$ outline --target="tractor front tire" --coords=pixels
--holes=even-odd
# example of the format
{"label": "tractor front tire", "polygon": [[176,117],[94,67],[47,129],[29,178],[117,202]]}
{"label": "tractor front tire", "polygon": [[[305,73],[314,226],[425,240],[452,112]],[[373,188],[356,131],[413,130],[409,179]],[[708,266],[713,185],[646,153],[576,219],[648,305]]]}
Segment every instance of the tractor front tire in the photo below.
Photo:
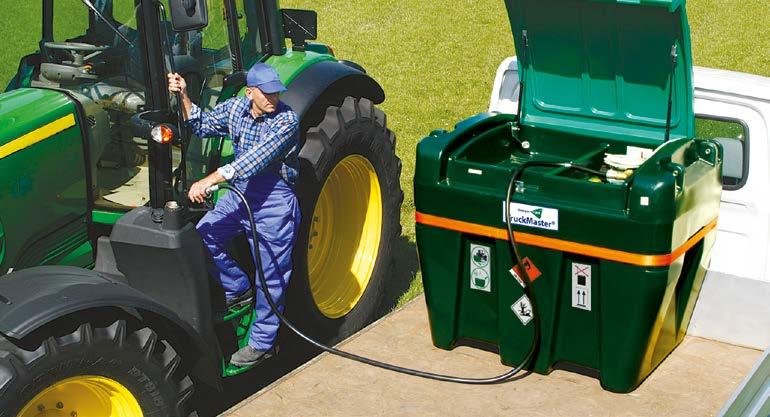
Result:
{"label": "tractor front tire", "polygon": [[318,125],[309,128],[300,155],[301,166],[297,189],[302,211],[302,220],[295,249],[295,271],[288,299],[287,313],[307,333],[327,343],[335,343],[354,333],[381,316],[394,300],[385,300],[385,285],[393,270],[396,244],[401,232],[400,211],[403,195],[400,184],[401,162],[395,154],[395,135],[387,127],[385,114],[366,98],[346,97],[341,106],[329,106]]}
{"label": "tractor front tire", "polygon": [[160,416],[181,417],[188,416],[187,401],[193,393],[192,380],[182,372],[180,357],[168,342],[159,338],[155,332],[145,327],[129,333],[125,320],[118,320],[107,327],[97,327],[87,323],[81,324],[71,333],[57,337],[46,337],[38,347],[20,347],[6,339],[0,339],[0,417],[28,417],[45,415],[121,417]]}

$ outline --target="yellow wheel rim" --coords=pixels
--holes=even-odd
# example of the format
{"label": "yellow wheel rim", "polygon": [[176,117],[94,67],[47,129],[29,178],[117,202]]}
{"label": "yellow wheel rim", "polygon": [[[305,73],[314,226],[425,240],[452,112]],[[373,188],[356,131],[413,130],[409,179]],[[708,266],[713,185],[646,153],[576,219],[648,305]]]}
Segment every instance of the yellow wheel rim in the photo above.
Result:
{"label": "yellow wheel rim", "polygon": [[17,417],[92,417],[142,417],[143,413],[135,397],[121,384],[109,378],[98,376],[79,376],[60,381],[38,394],[23,408]]}
{"label": "yellow wheel rim", "polygon": [[308,266],[310,287],[313,298],[320,311],[329,318],[338,318],[347,314],[356,306],[368,285],[377,259],[382,227],[382,197],[378,177],[371,163],[361,155],[349,155],[337,164],[325,182],[314,209],[308,244]]}

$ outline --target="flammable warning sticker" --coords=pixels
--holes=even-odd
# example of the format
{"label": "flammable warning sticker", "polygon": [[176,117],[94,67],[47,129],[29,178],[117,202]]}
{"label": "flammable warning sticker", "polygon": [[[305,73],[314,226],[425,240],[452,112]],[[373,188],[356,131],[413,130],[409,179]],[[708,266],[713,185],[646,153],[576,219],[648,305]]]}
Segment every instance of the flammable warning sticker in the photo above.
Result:
{"label": "flammable warning sticker", "polygon": [[[509,207],[510,223],[516,225],[559,231],[559,213],[558,209],[549,208],[512,202]],[[505,202],[502,203],[503,211],[502,219],[506,224],[505,211]]]}
{"label": "flammable warning sticker", "polygon": [[[535,265],[528,257],[524,257],[522,262],[525,267],[529,279],[533,282],[542,275],[541,271]],[[522,278],[522,272],[519,265],[514,265],[509,271],[514,278],[518,281],[522,288],[526,287],[524,281]]]}
{"label": "flammable warning sticker", "polygon": [[541,271],[537,267],[528,257],[524,257],[522,261],[527,273],[529,278],[533,281],[542,275]]}

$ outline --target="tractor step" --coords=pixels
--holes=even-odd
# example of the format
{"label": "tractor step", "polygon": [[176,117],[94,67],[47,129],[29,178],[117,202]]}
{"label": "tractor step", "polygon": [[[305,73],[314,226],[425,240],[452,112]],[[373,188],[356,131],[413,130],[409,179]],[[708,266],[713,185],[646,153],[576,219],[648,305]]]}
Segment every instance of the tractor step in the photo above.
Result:
{"label": "tractor step", "polygon": [[253,365],[246,367],[240,367],[229,363],[224,367],[223,374],[224,377],[230,377],[238,375],[248,371],[256,367],[265,361],[275,356],[279,353],[280,348],[277,344],[261,357],[260,360]]}
{"label": "tractor step", "polygon": [[247,305],[239,306],[229,309],[225,312],[221,312],[220,316],[222,317],[221,321],[225,322],[234,320],[240,318],[248,313],[252,310],[250,302]]}

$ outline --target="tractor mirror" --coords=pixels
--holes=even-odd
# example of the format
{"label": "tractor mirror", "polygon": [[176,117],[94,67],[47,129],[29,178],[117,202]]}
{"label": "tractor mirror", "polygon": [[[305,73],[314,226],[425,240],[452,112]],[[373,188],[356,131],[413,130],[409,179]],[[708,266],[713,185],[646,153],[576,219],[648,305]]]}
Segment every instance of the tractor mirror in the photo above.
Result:
{"label": "tractor mirror", "polygon": [[169,2],[173,29],[176,32],[182,32],[202,29],[208,25],[208,17],[206,0],[170,0]]}
{"label": "tractor mirror", "polygon": [[223,78],[223,88],[235,89],[239,90],[246,85],[246,72],[242,71],[239,71],[229,74]]}
{"label": "tractor mirror", "polygon": [[285,37],[291,39],[294,47],[304,47],[306,39],[313,40],[317,39],[317,15],[316,11],[292,9],[281,9],[282,14]]}

